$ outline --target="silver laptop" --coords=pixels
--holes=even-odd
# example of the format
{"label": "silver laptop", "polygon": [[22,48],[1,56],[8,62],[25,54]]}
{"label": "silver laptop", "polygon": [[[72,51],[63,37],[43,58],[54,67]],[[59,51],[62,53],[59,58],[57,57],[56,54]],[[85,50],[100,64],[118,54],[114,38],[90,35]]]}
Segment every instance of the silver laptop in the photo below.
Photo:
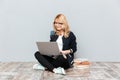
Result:
{"label": "silver laptop", "polygon": [[61,55],[59,50],[57,42],[36,42],[38,49],[39,50],[41,54],[46,55]]}

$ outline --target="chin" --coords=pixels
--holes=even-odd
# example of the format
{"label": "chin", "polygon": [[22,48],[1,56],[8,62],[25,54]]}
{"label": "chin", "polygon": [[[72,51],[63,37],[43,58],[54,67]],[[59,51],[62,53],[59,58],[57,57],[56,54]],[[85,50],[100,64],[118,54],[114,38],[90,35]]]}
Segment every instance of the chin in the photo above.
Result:
{"label": "chin", "polygon": [[59,31],[63,29],[57,29]]}

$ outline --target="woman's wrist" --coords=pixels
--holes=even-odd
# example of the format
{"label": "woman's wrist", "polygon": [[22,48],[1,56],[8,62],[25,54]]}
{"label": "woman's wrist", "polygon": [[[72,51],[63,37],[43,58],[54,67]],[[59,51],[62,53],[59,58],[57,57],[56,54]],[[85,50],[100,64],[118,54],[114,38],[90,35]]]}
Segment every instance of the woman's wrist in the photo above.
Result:
{"label": "woman's wrist", "polygon": [[71,52],[70,48],[69,51],[68,49],[66,53],[68,54],[72,53]]}
{"label": "woman's wrist", "polygon": [[72,51],[74,50],[71,49],[67,50],[61,51],[61,53],[65,54],[69,54],[74,52]]}
{"label": "woman's wrist", "polygon": [[71,49],[67,50],[66,49],[66,54],[74,53],[73,52],[73,50]]}

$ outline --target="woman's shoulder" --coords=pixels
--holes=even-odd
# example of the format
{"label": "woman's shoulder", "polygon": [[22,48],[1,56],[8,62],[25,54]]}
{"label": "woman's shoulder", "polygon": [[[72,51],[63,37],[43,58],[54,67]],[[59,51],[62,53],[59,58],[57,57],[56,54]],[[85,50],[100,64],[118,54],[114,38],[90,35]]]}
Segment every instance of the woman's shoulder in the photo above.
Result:
{"label": "woman's shoulder", "polygon": [[75,34],[71,31],[70,30],[69,35],[73,35]]}
{"label": "woman's shoulder", "polygon": [[52,29],[50,32],[50,35],[55,35],[55,33]]}
{"label": "woman's shoulder", "polygon": [[73,33],[75,32],[70,31],[69,33],[69,37],[72,38],[76,38],[75,34]]}

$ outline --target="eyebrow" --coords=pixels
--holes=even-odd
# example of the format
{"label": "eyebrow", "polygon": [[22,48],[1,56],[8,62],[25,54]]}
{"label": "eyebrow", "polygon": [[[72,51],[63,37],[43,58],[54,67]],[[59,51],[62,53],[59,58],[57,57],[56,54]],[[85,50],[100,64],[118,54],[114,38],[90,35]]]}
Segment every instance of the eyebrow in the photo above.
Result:
{"label": "eyebrow", "polygon": [[54,22],[54,24],[62,24],[64,23],[58,22]]}

